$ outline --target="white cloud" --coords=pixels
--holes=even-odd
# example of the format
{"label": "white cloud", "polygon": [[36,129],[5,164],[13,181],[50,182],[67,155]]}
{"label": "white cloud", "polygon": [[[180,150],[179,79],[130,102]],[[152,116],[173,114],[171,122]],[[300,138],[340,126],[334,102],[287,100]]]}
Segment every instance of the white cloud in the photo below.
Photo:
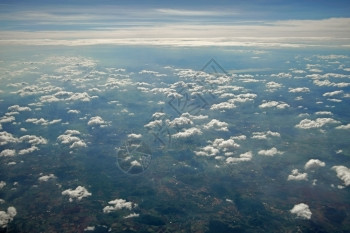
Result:
{"label": "white cloud", "polygon": [[217,131],[228,131],[228,127],[227,129],[228,124],[225,122],[220,121],[216,119],[211,120],[210,122],[205,125],[204,126],[205,129],[212,129],[212,128],[216,130]]}
{"label": "white cloud", "polygon": [[1,146],[11,143],[16,143],[20,141],[19,139],[14,137],[12,134],[5,131],[1,131],[3,132],[0,132],[0,146]]}
{"label": "white cloud", "polygon": [[167,120],[167,124],[171,127],[181,128],[187,126],[191,125],[193,124],[192,120],[182,115],[181,116],[172,120],[173,121]]}
{"label": "white cloud", "polygon": [[81,112],[78,110],[69,110],[68,113],[74,114],[78,114]]}
{"label": "white cloud", "polygon": [[301,204],[294,205],[294,207],[289,211],[293,214],[294,214],[298,217],[304,219],[311,219],[312,213],[310,210],[308,205],[303,203],[299,203]]}
{"label": "white cloud", "polygon": [[322,127],[326,124],[337,124],[341,122],[335,120],[331,118],[317,118],[316,120],[304,119],[298,124],[295,127],[303,129],[319,128]]}
{"label": "white cloud", "polygon": [[319,111],[314,114],[318,115],[333,115],[333,113],[329,111]]}
{"label": "white cloud", "polygon": [[0,181],[0,189],[1,189],[6,186],[6,182],[2,181]]}
{"label": "white cloud", "polygon": [[253,134],[252,138],[255,139],[267,139],[268,136],[280,137],[280,133],[276,132],[269,131],[265,132],[253,132]]}
{"label": "white cloud", "polygon": [[208,157],[217,155],[220,151],[216,148],[212,146],[208,145],[200,149],[200,151],[194,151],[194,153],[198,156],[206,156]]}
{"label": "white cloud", "polygon": [[304,180],[308,180],[308,174],[306,173],[300,173],[298,169],[293,169],[291,174],[288,176],[287,180],[293,180],[297,181]]}
{"label": "white cloud", "polygon": [[31,111],[31,108],[27,107],[21,107],[18,105],[15,105],[8,107],[8,110],[14,112],[29,111]]}
{"label": "white cloud", "polygon": [[215,147],[225,152],[226,151],[230,149],[237,148],[241,145],[238,144],[232,139],[225,140],[221,138],[217,138],[219,139],[215,139],[213,143],[211,144]]}
{"label": "white cloud", "polygon": [[39,150],[39,148],[35,146],[31,146],[30,148],[24,149],[19,150],[18,154],[21,155],[22,155],[34,152],[35,151]]}
{"label": "white cloud", "polygon": [[45,126],[54,124],[58,123],[62,121],[61,119],[57,119],[50,121],[47,120],[42,118],[39,119],[35,118],[30,118],[28,119],[24,122],[32,123],[38,125],[40,124],[41,125]]}
{"label": "white cloud", "polygon": [[129,133],[128,138],[133,139],[138,139],[142,138],[142,135],[141,134],[137,134],[131,133],[133,134],[130,134]]}
{"label": "white cloud", "polygon": [[341,125],[336,127],[336,129],[350,129],[350,123],[346,125]]}
{"label": "white cloud", "polygon": [[279,83],[271,81],[271,82],[266,83],[266,87],[270,90],[268,91],[274,91],[282,87],[283,85]]}
{"label": "white cloud", "polygon": [[23,141],[27,142],[33,145],[46,144],[47,144],[48,140],[40,136],[39,137],[34,135],[25,135],[19,138],[22,142]]}
{"label": "white cloud", "polygon": [[71,202],[75,199],[79,201],[83,198],[93,195],[87,191],[89,190],[82,186],[78,186],[75,190],[69,189],[66,190],[62,192],[62,195],[68,195],[69,197],[69,201]]}
{"label": "white cloud", "polygon": [[46,182],[50,179],[54,179],[57,178],[54,174],[50,174],[48,175],[44,175],[38,178],[39,181]]}
{"label": "white cloud", "polygon": [[285,152],[278,151],[274,146],[273,148],[266,150],[261,150],[257,153],[260,155],[267,156],[271,156],[280,155],[284,153]]}
{"label": "white cloud", "polygon": [[96,126],[105,127],[107,125],[107,121],[106,123],[100,116],[94,116],[96,117],[91,117],[89,121],[88,120],[88,125],[92,126]]}
{"label": "white cloud", "polygon": [[228,164],[233,163],[237,163],[246,161],[250,161],[251,160],[253,155],[251,151],[247,152],[242,154],[240,154],[239,158],[232,157],[228,157],[226,160],[227,165]]}
{"label": "white cloud", "polygon": [[125,219],[137,217],[139,217],[139,214],[135,213],[132,213],[124,217],[123,218]]}
{"label": "white cloud", "polygon": [[103,209],[104,214],[105,213],[108,213],[123,209],[127,209],[131,210],[137,207],[137,204],[136,204],[132,202],[127,202],[126,200],[122,199],[117,199],[110,201],[107,203],[111,205],[107,206],[106,205]]}
{"label": "white cloud", "polygon": [[350,169],[344,166],[334,166],[333,165],[332,170],[335,170],[337,174],[337,177],[343,181],[345,185],[345,186],[349,186],[350,184]]}
{"label": "white cloud", "polygon": [[311,159],[305,164],[304,168],[306,169],[304,170],[316,168],[319,167],[324,167],[326,165],[325,162],[323,162],[317,159]]}
{"label": "white cloud", "polygon": [[86,143],[76,135],[80,135],[80,132],[77,130],[66,130],[64,134],[58,136],[57,140],[63,144],[69,144],[71,149],[83,147],[87,147]]}
{"label": "white cloud", "polygon": [[10,207],[8,207],[7,212],[3,211],[0,211],[0,228],[6,228],[9,222],[11,222],[13,219],[17,214],[17,213],[16,209],[12,206]]}
{"label": "white cloud", "polygon": [[275,107],[279,109],[284,109],[290,107],[287,103],[275,101],[263,101],[263,102],[260,106],[259,104],[259,108],[271,108]]}
{"label": "white cloud", "polygon": [[15,121],[15,117],[13,116],[4,116],[0,118],[0,123],[9,123],[13,121]]}
{"label": "white cloud", "polygon": [[310,92],[310,89],[306,87],[301,87],[297,88],[289,88],[289,92],[294,93],[306,92]]}
{"label": "white cloud", "polygon": [[209,108],[212,110],[218,110],[229,109],[233,109],[237,107],[235,104],[227,102],[222,102],[218,104],[214,104]]}
{"label": "white cloud", "polygon": [[6,149],[4,150],[0,153],[0,157],[8,157],[15,156],[16,154],[16,150],[10,149]]}
{"label": "white cloud", "polygon": [[344,92],[341,90],[337,90],[339,91],[328,92],[324,93],[323,96],[328,97],[334,96],[337,95],[341,94]]}
{"label": "white cloud", "polygon": [[177,133],[173,134],[172,136],[175,138],[185,138],[195,135],[201,135],[202,133],[203,132],[199,129],[195,127],[191,127],[193,128],[186,129]]}

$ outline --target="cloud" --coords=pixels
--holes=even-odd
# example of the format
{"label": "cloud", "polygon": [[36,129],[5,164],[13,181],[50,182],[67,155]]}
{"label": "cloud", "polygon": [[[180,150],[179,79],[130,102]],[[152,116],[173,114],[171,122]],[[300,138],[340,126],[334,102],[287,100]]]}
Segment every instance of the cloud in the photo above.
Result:
{"label": "cloud", "polygon": [[310,92],[310,89],[306,87],[301,87],[297,88],[289,88],[289,91],[288,92],[292,93],[296,93],[305,92],[303,93],[307,92]]}
{"label": "cloud", "polygon": [[15,117],[13,116],[4,116],[0,118],[0,123],[9,123],[13,121],[15,121]]}
{"label": "cloud", "polygon": [[19,138],[22,141],[24,141],[33,145],[46,144],[47,144],[48,140],[40,136],[39,137],[34,135],[25,135]]}
{"label": "cloud", "polygon": [[314,114],[318,115],[333,115],[333,113],[329,111],[319,111]]}
{"label": "cloud", "polygon": [[0,211],[0,228],[6,228],[9,222],[11,222],[16,215],[17,215],[17,211],[16,211],[15,207],[11,206],[12,207],[8,207],[7,212],[3,211]]}
{"label": "cloud", "polygon": [[195,127],[191,127],[193,128],[186,129],[177,133],[173,134],[172,136],[175,138],[185,138],[195,135],[201,135],[202,133],[203,132],[199,129]]}
{"label": "cloud", "polygon": [[125,219],[137,217],[139,217],[139,214],[135,213],[132,213],[124,217],[123,218]]}
{"label": "cloud", "polygon": [[138,139],[142,138],[142,135],[141,134],[137,134],[131,133],[133,134],[130,134],[129,133],[128,138],[133,139]]}
{"label": "cloud", "polygon": [[83,147],[87,147],[86,143],[81,139],[77,136],[75,135],[80,135],[80,132],[76,130],[66,130],[64,134],[58,136],[57,140],[63,144],[69,144],[71,149],[76,148]]}
{"label": "cloud", "polygon": [[346,125],[341,125],[336,127],[336,129],[350,129],[350,123]]}
{"label": "cloud", "polygon": [[22,155],[34,152],[35,151],[39,150],[39,148],[35,146],[31,146],[30,148],[24,149],[19,150],[18,154],[21,155]]}
{"label": "cloud", "polygon": [[82,186],[78,186],[75,190],[69,189],[63,191],[62,194],[62,195],[66,195],[69,196],[69,201],[71,202],[75,199],[79,201],[83,198],[93,195],[87,191],[89,190]]}
{"label": "cloud", "polygon": [[235,104],[227,102],[220,102],[222,103],[214,104],[209,108],[212,110],[218,110],[229,109],[233,109],[237,107]]}
{"label": "cloud", "polygon": [[339,91],[328,92],[324,93],[323,96],[328,97],[334,96],[337,95],[341,94],[344,92],[341,90],[337,90]]}
{"label": "cloud", "polygon": [[94,116],[96,117],[91,117],[87,124],[90,126],[96,126],[105,127],[107,126],[107,122],[106,122],[99,116]]}
{"label": "cloud", "polygon": [[280,155],[284,153],[285,152],[278,151],[274,146],[273,148],[266,150],[262,150],[258,151],[259,156],[260,155],[267,156],[271,156]]}
{"label": "cloud", "polygon": [[167,124],[171,127],[181,128],[187,126],[192,125],[193,123],[193,121],[187,117],[186,117],[182,114],[181,116],[172,120],[173,121],[167,120]]}
{"label": "cloud", "polygon": [[69,110],[68,113],[74,114],[78,114],[81,112],[78,110]]}
{"label": "cloud", "polygon": [[295,127],[303,129],[319,128],[322,127],[327,124],[337,124],[341,122],[335,120],[331,118],[317,118],[316,120],[304,119],[298,124]]}
{"label": "cloud", "polygon": [[6,186],[6,182],[2,181],[0,181],[0,189],[1,189]]}
{"label": "cloud", "polygon": [[123,209],[126,209],[131,210],[137,207],[137,204],[136,204],[132,202],[127,202],[126,200],[122,199],[116,199],[111,201],[110,201],[107,203],[111,205],[107,206],[106,205],[103,209],[103,213],[108,213]]}
{"label": "cloud", "polygon": [[346,186],[350,186],[350,169],[344,166],[334,166],[333,165],[332,170],[335,170],[337,174],[337,177],[343,181],[345,185]]}
{"label": "cloud", "polygon": [[292,172],[293,173],[289,175],[287,179],[288,180],[300,181],[303,180],[308,180],[308,174],[306,173],[300,173],[298,169],[293,169]]}
{"label": "cloud", "polygon": [[316,168],[319,167],[324,167],[326,165],[325,162],[323,162],[317,159],[311,159],[305,164],[304,168],[306,169],[304,170]]}
{"label": "cloud", "polygon": [[40,125],[45,126],[54,124],[58,123],[62,121],[61,119],[57,119],[50,121],[46,120],[42,118],[39,119],[35,118],[30,118],[25,121],[25,122],[32,123],[38,125]]}
{"label": "cloud", "polygon": [[1,131],[3,132],[0,132],[0,146],[1,146],[11,143],[16,143],[20,141],[19,139],[14,137],[12,134],[5,131]]}
{"label": "cloud", "polygon": [[50,179],[54,179],[57,178],[54,174],[50,174],[48,175],[44,175],[38,178],[38,180],[42,182],[46,182]]}
{"label": "cloud", "polygon": [[298,218],[307,219],[311,219],[312,213],[310,210],[308,205],[303,203],[300,203],[300,204],[293,205],[295,206],[290,210],[291,213],[296,215]]}
{"label": "cloud", "polygon": [[16,150],[8,149],[6,149],[2,151],[1,150],[0,157],[11,157],[16,155]]}
{"label": "cloud", "polygon": [[246,161],[250,161],[251,160],[253,155],[251,151],[247,152],[242,154],[240,154],[239,158],[232,157],[228,157],[226,160],[227,165],[228,164],[233,163],[237,163]]}
{"label": "cloud", "polygon": [[282,87],[283,87],[283,85],[279,83],[272,81],[267,83],[266,82],[266,86],[269,90],[270,91],[274,91]]}
{"label": "cloud", "polygon": [[263,101],[263,102],[260,106],[259,104],[259,108],[271,108],[275,107],[279,109],[284,109],[290,107],[287,103],[275,101]]}
{"label": "cloud", "polygon": [[225,152],[226,151],[230,149],[237,148],[241,146],[238,144],[232,139],[225,140],[221,138],[217,138],[219,139],[215,139],[213,143],[211,144],[215,147]]}
{"label": "cloud", "polygon": [[198,156],[206,156],[208,157],[217,155],[220,151],[216,148],[212,146],[208,145],[200,149],[200,151],[194,151],[194,153]]}
{"label": "cloud", "polygon": [[252,138],[255,139],[267,139],[268,136],[280,137],[280,133],[276,132],[269,131],[265,132],[253,132],[253,134]]}
{"label": "cloud", "polygon": [[226,122],[222,122],[216,119],[214,119],[212,120],[208,123],[205,125],[204,126],[205,129],[213,129],[217,131],[228,131],[228,124]]}
{"label": "cloud", "polygon": [[31,108],[27,107],[21,107],[18,105],[15,105],[8,107],[8,110],[14,112],[29,111],[31,111]]}

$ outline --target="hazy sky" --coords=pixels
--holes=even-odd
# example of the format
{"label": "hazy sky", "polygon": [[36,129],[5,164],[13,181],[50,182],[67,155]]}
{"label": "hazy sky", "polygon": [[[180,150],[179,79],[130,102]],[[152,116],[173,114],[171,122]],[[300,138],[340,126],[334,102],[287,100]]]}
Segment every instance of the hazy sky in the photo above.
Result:
{"label": "hazy sky", "polygon": [[215,45],[302,46],[319,45],[350,46],[350,1],[310,1],[306,0],[294,1],[275,1],[255,0],[253,1],[112,1],[61,1],[59,3],[52,1],[1,1],[0,8],[0,43],[49,44],[61,44],[72,45],[112,43],[117,44],[142,44],[187,45],[195,46],[208,45]]}

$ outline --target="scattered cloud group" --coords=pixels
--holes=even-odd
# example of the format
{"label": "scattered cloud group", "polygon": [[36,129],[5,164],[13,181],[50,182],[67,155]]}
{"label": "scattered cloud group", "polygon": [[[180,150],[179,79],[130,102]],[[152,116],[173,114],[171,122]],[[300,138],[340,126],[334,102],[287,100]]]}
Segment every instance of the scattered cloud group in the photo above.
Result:
{"label": "scattered cloud group", "polygon": [[300,121],[301,122],[294,127],[305,129],[320,128],[327,124],[339,124],[340,122],[331,118],[317,118],[316,120],[304,119]]}
{"label": "scattered cloud group", "polygon": [[17,211],[16,211],[15,207],[11,206],[10,208],[9,206],[6,212],[4,211],[0,211],[0,228],[6,228],[9,222],[11,222],[16,215],[17,215]]}

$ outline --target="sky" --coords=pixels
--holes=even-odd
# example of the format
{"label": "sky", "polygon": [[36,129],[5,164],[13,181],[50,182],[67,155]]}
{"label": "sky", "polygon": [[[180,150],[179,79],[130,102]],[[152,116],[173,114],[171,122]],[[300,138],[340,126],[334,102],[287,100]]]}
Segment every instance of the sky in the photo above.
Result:
{"label": "sky", "polygon": [[0,44],[34,44],[67,45],[112,44],[144,44],[184,46],[233,46],[237,45],[248,46],[252,45],[276,47],[325,46],[323,45],[350,47],[350,41],[350,3],[346,1],[276,1],[255,0],[251,1],[140,1],[64,1],[59,2],[53,1],[0,1]]}

